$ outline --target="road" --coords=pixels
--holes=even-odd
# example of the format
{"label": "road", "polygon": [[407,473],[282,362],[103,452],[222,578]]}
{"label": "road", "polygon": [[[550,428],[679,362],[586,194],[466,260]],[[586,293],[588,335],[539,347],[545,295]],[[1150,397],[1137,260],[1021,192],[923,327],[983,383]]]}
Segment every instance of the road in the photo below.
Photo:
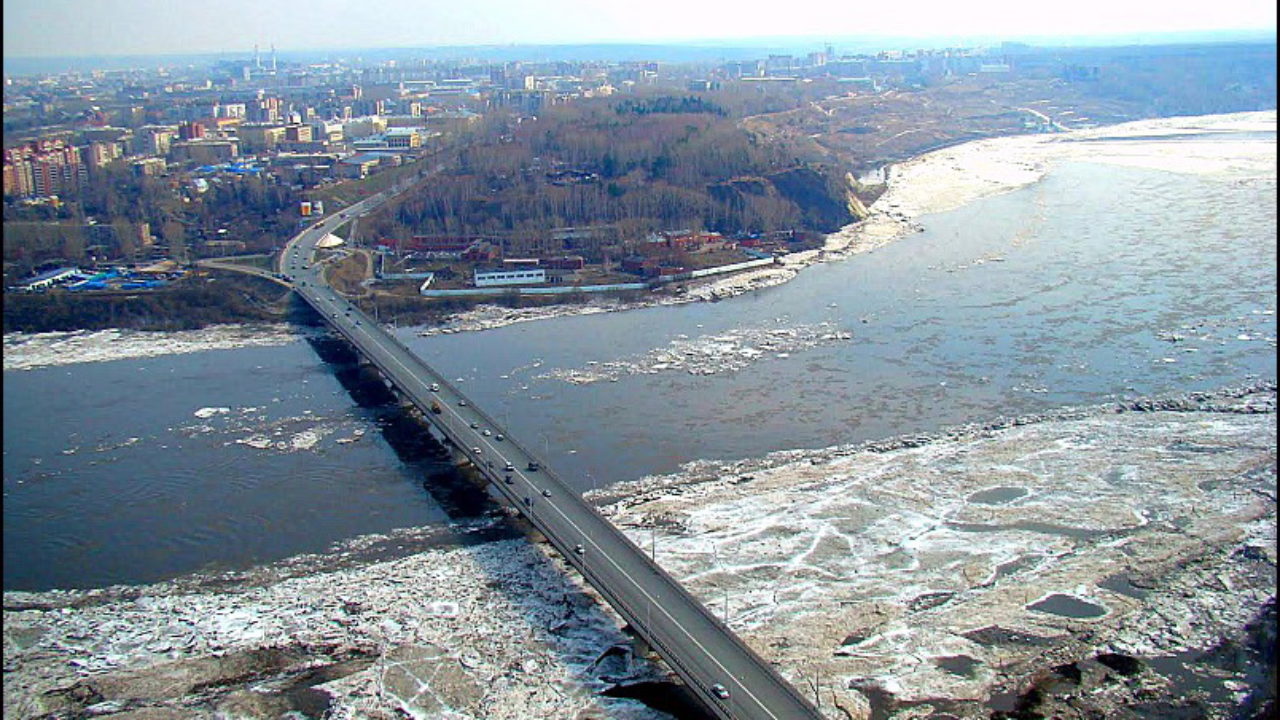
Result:
{"label": "road", "polygon": [[274,273],[268,270],[237,263],[229,260],[211,259],[202,259],[194,263],[199,267],[240,272],[264,278],[287,287],[292,287],[291,283],[282,278],[279,273]]}
{"label": "road", "polygon": [[514,439],[451,384],[325,282],[322,266],[314,261],[315,244],[328,233],[384,201],[392,191],[377,194],[305,229],[287,244],[279,260],[278,271],[312,307],[411,401],[613,606],[719,718],[786,720],[822,717],[814,707],[677,582],[558,477],[535,454]]}

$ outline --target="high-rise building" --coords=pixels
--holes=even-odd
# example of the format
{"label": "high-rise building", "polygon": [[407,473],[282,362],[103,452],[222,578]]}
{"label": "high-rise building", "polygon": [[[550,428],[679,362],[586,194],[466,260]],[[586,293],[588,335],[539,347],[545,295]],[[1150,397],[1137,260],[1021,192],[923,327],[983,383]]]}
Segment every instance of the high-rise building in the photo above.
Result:
{"label": "high-rise building", "polygon": [[79,187],[87,178],[87,169],[82,160],[80,149],[72,146],[63,138],[36,140],[4,150],[4,194],[23,197],[53,195]]}

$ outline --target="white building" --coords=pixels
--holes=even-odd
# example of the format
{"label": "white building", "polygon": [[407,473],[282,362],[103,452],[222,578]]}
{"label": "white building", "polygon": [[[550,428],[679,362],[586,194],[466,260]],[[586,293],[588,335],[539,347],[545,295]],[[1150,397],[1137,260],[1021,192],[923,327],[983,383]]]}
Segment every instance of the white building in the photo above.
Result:
{"label": "white building", "polygon": [[44,289],[74,278],[81,278],[88,275],[76,267],[61,267],[40,274],[20,285],[21,289],[28,291]]}
{"label": "white building", "polygon": [[490,287],[546,283],[546,271],[542,268],[535,268],[523,267],[518,269],[504,270],[475,270],[474,275],[474,283],[476,287]]}

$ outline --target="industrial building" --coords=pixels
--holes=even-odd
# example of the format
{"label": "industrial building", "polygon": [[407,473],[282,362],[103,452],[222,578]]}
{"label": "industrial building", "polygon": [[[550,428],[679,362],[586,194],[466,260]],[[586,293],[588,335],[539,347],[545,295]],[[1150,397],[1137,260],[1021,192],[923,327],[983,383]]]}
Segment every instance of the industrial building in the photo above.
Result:
{"label": "industrial building", "polygon": [[491,287],[536,284],[546,283],[546,269],[523,267],[515,270],[474,270],[474,283],[476,287]]}

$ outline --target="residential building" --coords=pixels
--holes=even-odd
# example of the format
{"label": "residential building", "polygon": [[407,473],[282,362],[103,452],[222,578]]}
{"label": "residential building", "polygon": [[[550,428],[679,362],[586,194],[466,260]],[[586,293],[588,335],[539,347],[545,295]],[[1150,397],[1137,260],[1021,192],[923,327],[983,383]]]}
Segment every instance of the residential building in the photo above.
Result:
{"label": "residential building", "polygon": [[205,129],[204,125],[194,122],[182,122],[178,128],[178,135],[181,140],[188,141],[205,137]]}
{"label": "residential building", "polygon": [[9,196],[29,197],[36,196],[48,196],[74,189],[87,180],[87,168],[83,161],[80,149],[73,146],[64,138],[48,138],[29,142],[4,150],[4,195]]}
{"label": "residential building", "polygon": [[187,161],[202,164],[214,164],[224,162],[238,156],[238,142],[231,140],[194,140],[174,142],[171,146],[171,155],[174,160],[180,162]]}
{"label": "residential building", "polygon": [[109,164],[122,156],[120,145],[116,142],[94,141],[84,149],[84,159],[89,168],[95,170]]}
{"label": "residential building", "polygon": [[312,129],[311,125],[296,124],[285,126],[284,137],[286,141],[296,143],[302,143],[311,142],[313,138]]}
{"label": "residential building", "polygon": [[139,128],[134,134],[133,151],[138,154],[163,156],[168,154],[172,142],[177,133],[177,129],[172,126],[164,126],[149,125]]}
{"label": "residential building", "polygon": [[316,141],[335,143],[341,142],[344,136],[343,131],[343,125],[340,121],[326,120],[314,120],[311,124],[311,138]]}
{"label": "residential building", "polygon": [[271,151],[286,139],[286,127],[279,125],[254,123],[241,125],[236,133],[246,152],[260,152]]}

